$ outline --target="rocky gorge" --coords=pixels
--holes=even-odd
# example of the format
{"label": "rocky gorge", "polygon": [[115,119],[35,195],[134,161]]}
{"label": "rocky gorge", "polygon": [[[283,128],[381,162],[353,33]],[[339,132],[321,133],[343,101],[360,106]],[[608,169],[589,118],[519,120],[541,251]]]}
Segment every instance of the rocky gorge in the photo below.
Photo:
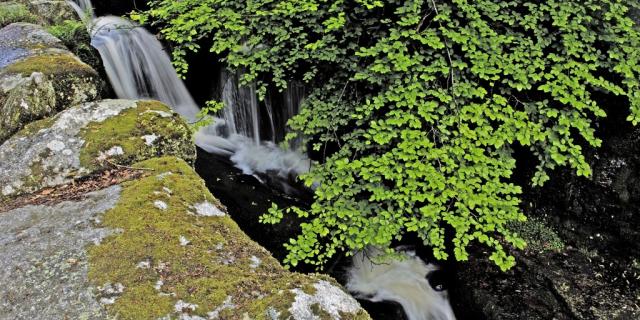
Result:
{"label": "rocky gorge", "polygon": [[[0,284],[0,319],[367,319],[371,317],[339,283],[346,283],[342,270],[328,275],[287,271],[273,256],[270,241],[288,239],[291,228],[280,226],[256,230],[259,211],[268,209],[269,201],[250,198],[255,188],[234,188],[235,176],[204,169],[210,162],[195,148],[191,126],[168,106],[158,101],[139,99],[113,99],[103,71],[81,59],[48,31],[49,26],[78,19],[66,1],[13,0],[0,2],[0,215]],[[586,179],[559,168],[545,188],[526,188],[523,205],[529,221],[514,226],[530,245],[516,254],[517,266],[503,273],[485,259],[442,263],[448,274],[448,294],[457,319],[640,319],[640,149],[640,130],[618,124],[624,122],[614,116],[597,129],[605,137],[603,147],[592,154],[593,179]],[[96,10],[123,14],[134,8],[129,1],[97,1]],[[378,313],[378,320],[407,317],[396,304],[382,306],[392,311]],[[218,198],[229,202],[232,212]],[[478,258],[486,253],[477,247]],[[523,182],[530,173],[521,172]],[[257,185],[257,179],[243,175]],[[234,196],[246,203],[234,203]]]}

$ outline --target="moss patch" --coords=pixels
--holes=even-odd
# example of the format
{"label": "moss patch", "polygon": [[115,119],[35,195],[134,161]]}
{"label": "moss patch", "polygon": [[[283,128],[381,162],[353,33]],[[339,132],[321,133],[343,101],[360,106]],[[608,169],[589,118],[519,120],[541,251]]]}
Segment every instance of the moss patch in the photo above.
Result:
{"label": "moss patch", "polygon": [[[309,276],[287,272],[262,248],[248,238],[228,216],[207,217],[195,215],[194,205],[206,201],[220,206],[219,202],[209,193],[203,182],[186,162],[168,156],[139,163],[134,166],[154,169],[152,174],[144,178],[124,183],[120,199],[116,207],[104,214],[103,227],[122,230],[122,232],[106,239],[100,245],[89,247],[89,277],[97,287],[109,283],[120,283],[125,287],[124,291],[107,310],[118,319],[153,319],[175,313],[175,306],[178,300],[197,305],[194,310],[186,308],[183,312],[206,317],[208,312],[216,312],[225,319],[242,319],[245,314],[254,319],[269,319],[269,309],[281,314],[281,319],[287,319],[288,309],[296,296],[289,289],[307,287],[323,277]],[[233,308],[221,307],[230,296]],[[260,258],[260,264],[251,266],[252,257]],[[180,236],[186,238],[190,244],[180,243]],[[158,202],[165,204],[166,208],[157,207]],[[141,262],[149,267],[138,267]]]}
{"label": "moss patch", "polygon": [[54,124],[57,119],[57,116],[50,117],[27,124],[16,134],[16,136],[25,137],[31,136],[43,129],[50,128]]}
{"label": "moss patch", "polygon": [[552,251],[557,252],[563,250],[565,246],[562,240],[554,229],[553,230],[543,218],[535,217],[530,217],[526,222],[518,222],[510,224],[510,229],[518,233],[527,243],[527,247],[526,250],[536,252],[535,253]]}
{"label": "moss patch", "polygon": [[[139,101],[137,107],[123,111],[117,116],[108,119],[102,122],[93,122],[83,129],[80,136],[86,141],[80,153],[81,165],[91,170],[96,170],[105,164],[100,162],[101,154],[115,147],[121,147],[124,154],[112,156],[115,163],[122,164],[128,164],[162,155],[173,155],[188,161],[193,161],[195,157],[195,148],[191,139],[191,131],[187,124],[180,119],[178,115],[173,115],[168,107],[158,101]],[[143,137],[154,137],[152,142],[148,143]],[[172,114],[170,117],[162,117],[167,114]]]}
{"label": "moss patch", "polygon": [[16,22],[23,22],[34,23],[37,21],[37,17],[30,12],[26,5],[20,3],[14,2],[5,2],[0,4],[0,28]]}
{"label": "moss patch", "polygon": [[73,56],[69,54],[43,54],[30,57],[7,66],[5,70],[6,73],[17,73],[27,75],[29,75],[34,72],[40,72],[46,75],[75,74],[76,75],[86,74],[95,75],[96,73],[91,67],[86,64],[81,62]]}

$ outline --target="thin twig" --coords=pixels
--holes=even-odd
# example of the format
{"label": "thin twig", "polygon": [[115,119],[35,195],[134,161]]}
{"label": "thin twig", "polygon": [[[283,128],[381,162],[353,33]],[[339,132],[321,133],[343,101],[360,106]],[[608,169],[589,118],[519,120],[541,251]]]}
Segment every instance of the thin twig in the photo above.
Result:
{"label": "thin twig", "polygon": [[[416,32],[419,32],[427,18],[429,17],[434,10],[431,10],[424,15],[416,28]],[[436,12],[437,14],[437,11]]]}
{"label": "thin twig", "polygon": [[128,169],[133,170],[153,171],[155,171],[155,169],[147,168],[139,168],[122,165],[115,163],[109,159],[105,159],[104,161],[115,167],[120,168]]}

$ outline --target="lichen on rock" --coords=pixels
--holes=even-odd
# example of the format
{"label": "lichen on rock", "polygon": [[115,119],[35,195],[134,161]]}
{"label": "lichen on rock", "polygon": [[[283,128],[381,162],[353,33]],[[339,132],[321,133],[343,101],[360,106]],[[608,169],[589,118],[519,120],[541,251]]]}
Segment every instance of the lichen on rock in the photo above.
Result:
{"label": "lichen on rock", "polygon": [[[174,155],[190,161],[196,156],[188,125],[177,115],[167,118],[146,111],[152,109],[170,113],[169,108],[157,102],[125,100],[104,100],[98,102],[82,104],[66,110],[53,117],[30,124],[0,146],[0,161],[2,168],[0,172],[1,198],[36,191],[42,188],[66,183],[78,178],[87,176],[110,166],[124,165],[162,155]],[[159,138],[151,145],[146,145],[143,135],[154,134]]]}
{"label": "lichen on rock", "polygon": [[0,319],[107,319],[106,312],[98,302],[95,287],[91,286],[87,275],[88,271],[86,246],[100,241],[115,230],[96,227],[93,221],[116,204],[120,194],[120,187],[115,186],[87,194],[79,201],[68,201],[55,204],[28,206],[1,213],[0,226],[0,282],[2,286],[0,293]]}
{"label": "lichen on rock", "polygon": [[66,20],[78,19],[73,9],[66,0],[11,0],[7,1],[3,0],[0,3],[0,28],[14,22],[24,22],[37,23],[43,25],[50,25],[59,23]]}
{"label": "lichen on rock", "polygon": [[[332,279],[319,275],[304,275],[287,271],[265,250],[245,235],[228,215],[195,215],[191,212],[196,204],[206,202],[221,208],[220,204],[209,192],[204,183],[186,162],[172,157],[163,157],[142,162],[133,166],[153,171],[146,177],[122,184],[122,196],[116,206],[104,214],[102,227],[123,230],[118,234],[112,235],[100,244],[89,248],[89,276],[94,285],[109,283],[121,283],[126,289],[107,309],[110,315],[122,319],[186,318],[191,319],[368,319],[367,312]],[[155,205],[156,200],[167,204],[166,210],[159,210]],[[142,261],[150,268],[140,267]],[[168,196],[165,189],[171,190],[172,194]]]}
{"label": "lichen on rock", "polygon": [[38,17],[38,23],[45,25],[51,25],[63,22],[63,21],[68,20],[79,19],[67,0],[21,0],[27,3],[31,11],[35,15]]}
{"label": "lichen on rock", "polygon": [[26,4],[15,1],[5,1],[0,3],[0,28],[15,22],[36,22],[37,18],[29,9],[29,8]]}

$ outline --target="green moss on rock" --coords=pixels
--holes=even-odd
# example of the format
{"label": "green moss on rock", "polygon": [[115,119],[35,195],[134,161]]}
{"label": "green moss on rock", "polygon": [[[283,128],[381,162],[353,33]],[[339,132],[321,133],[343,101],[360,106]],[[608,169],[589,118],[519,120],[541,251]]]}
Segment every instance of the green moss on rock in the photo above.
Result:
{"label": "green moss on rock", "polygon": [[65,20],[47,28],[47,31],[57,38],[61,40],[64,45],[76,56],[85,63],[89,65],[95,70],[99,72],[102,77],[106,79],[107,76],[98,51],[90,45],[91,38],[86,29],[86,25],[84,22],[76,20]]}
{"label": "green moss on rock", "polygon": [[537,217],[529,217],[527,221],[514,223],[510,223],[510,228],[516,232],[527,242],[527,246],[526,250],[538,253],[550,251],[557,252],[563,250],[565,246],[562,240],[554,229],[550,227],[548,223],[543,218]]}
{"label": "green moss on rock", "polygon": [[[196,206],[203,203],[209,203],[221,208],[220,203],[210,194],[204,183],[186,162],[169,156],[139,163],[134,166],[153,170],[149,175],[141,179],[124,183],[121,197],[116,207],[104,214],[102,226],[123,231],[108,238],[99,245],[89,248],[89,276],[94,285],[101,286],[107,283],[118,283],[124,286],[123,292],[107,310],[118,319],[151,319],[184,313],[206,317],[211,311],[226,319],[241,319],[247,316],[252,319],[271,319],[270,314],[279,314],[281,319],[287,319],[290,314],[288,310],[295,299],[295,294],[291,289],[303,290],[318,281],[328,279],[320,276],[309,276],[285,271],[269,253],[246,236],[230,218],[222,213],[212,216],[199,216]],[[179,300],[190,305],[182,310],[175,311],[180,307]]]}
{"label": "green moss on rock", "polygon": [[48,75],[57,76],[55,75],[73,74],[77,76],[88,75],[95,75],[96,73],[91,67],[69,54],[52,54],[48,54],[36,55],[17,62],[8,66],[4,71],[7,73],[18,73],[28,75],[34,72],[39,72]]}
{"label": "green moss on rock", "polygon": [[67,108],[80,103],[97,99],[102,86],[102,81],[96,71],[69,53],[56,54],[46,53],[44,54],[37,54],[15,62],[4,68],[0,74],[0,83],[10,88],[6,91],[0,91],[0,113],[3,117],[0,121],[0,142],[5,140],[20,129],[26,124],[52,115]]}
{"label": "green moss on rock", "polygon": [[33,23],[37,21],[37,17],[30,12],[28,7],[24,4],[16,2],[10,1],[0,3],[0,28],[15,22],[26,22]]}
{"label": "green moss on rock", "polygon": [[66,0],[27,0],[31,10],[38,18],[38,23],[42,25],[51,25],[59,23],[66,20],[78,20],[79,18],[76,13],[68,3]]}
{"label": "green moss on rock", "polygon": [[165,105],[157,101],[139,101],[136,108],[132,108],[122,112],[117,116],[108,119],[102,122],[93,122],[82,130],[80,136],[85,142],[80,154],[80,161],[82,166],[91,170],[96,170],[105,164],[105,152],[113,148],[121,148],[124,153],[106,157],[119,164],[128,164],[164,155],[173,155],[191,163],[195,158],[195,148],[192,141],[190,128],[179,116],[175,114]]}
{"label": "green moss on rock", "polygon": [[26,124],[16,135],[17,136],[25,137],[30,136],[38,132],[43,129],[49,128],[54,124],[56,120],[55,116],[51,117],[45,118],[44,119]]}

